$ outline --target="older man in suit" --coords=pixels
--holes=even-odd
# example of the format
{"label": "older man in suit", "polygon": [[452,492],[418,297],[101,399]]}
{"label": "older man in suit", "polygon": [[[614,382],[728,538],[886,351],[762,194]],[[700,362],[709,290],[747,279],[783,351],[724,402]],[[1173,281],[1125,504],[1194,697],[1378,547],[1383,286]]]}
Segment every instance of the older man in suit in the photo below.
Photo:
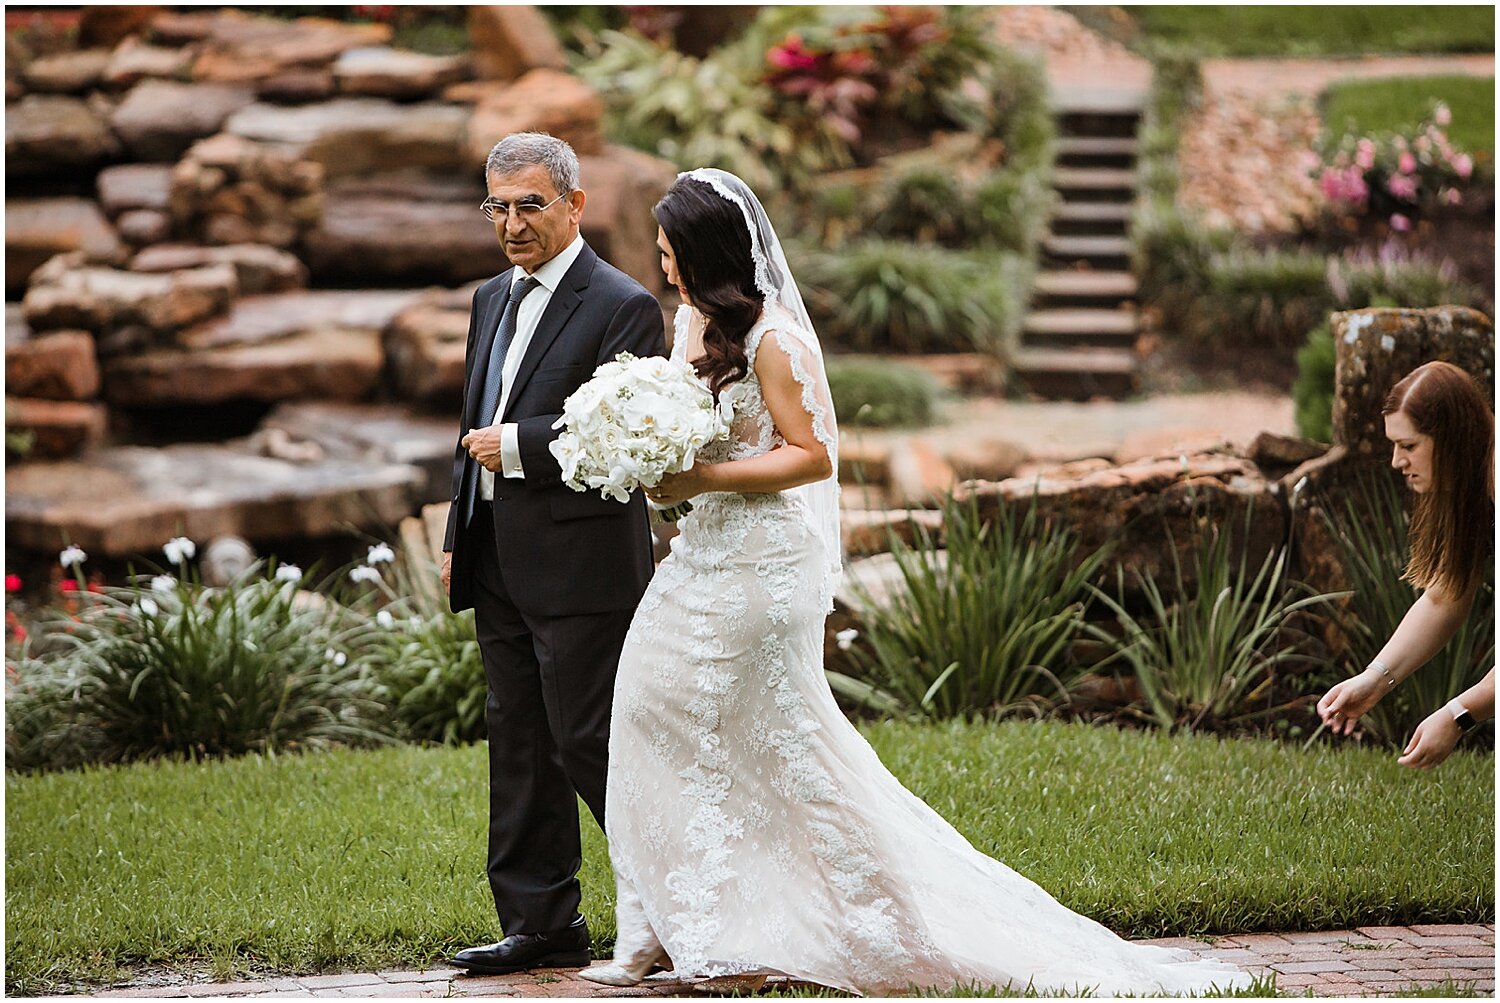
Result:
{"label": "older man in suit", "polygon": [[485,166],[488,195],[482,207],[513,267],[478,288],[471,311],[460,439],[454,461],[454,491],[443,557],[443,577],[454,612],[472,607],[487,678],[490,811],[487,871],[504,940],[458,952],[453,964],[478,973],[507,973],[534,967],[588,965],[591,938],[579,910],[581,849],[576,800],[580,795],[603,828],[609,721],[615,672],[625,633],[653,569],[647,512],[639,494],[624,504],[567,488],[549,448],[565,399],[620,351],[642,356],[665,354],[663,319],[657,300],[641,285],[596,256],[578,230],[586,199],[575,153],[566,143],[541,133],[510,135],[494,147]]}

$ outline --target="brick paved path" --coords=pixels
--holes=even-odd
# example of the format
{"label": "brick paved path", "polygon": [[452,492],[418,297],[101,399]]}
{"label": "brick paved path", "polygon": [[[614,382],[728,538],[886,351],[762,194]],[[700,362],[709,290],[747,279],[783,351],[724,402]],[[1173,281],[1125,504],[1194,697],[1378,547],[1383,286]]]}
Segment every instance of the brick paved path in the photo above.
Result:
{"label": "brick paved path", "polygon": [[[1211,942],[1186,938],[1146,941],[1154,944],[1185,948],[1203,956],[1224,959],[1258,975],[1274,975],[1280,991],[1293,995],[1346,996],[1394,995],[1410,988],[1436,985],[1450,980],[1492,993],[1495,988],[1495,926],[1488,924],[1361,928],[1342,931],[1246,935],[1218,938]],[[407,970],[280,978],[230,983],[193,983],[171,986],[139,985],[102,991],[96,997],[227,997],[248,998],[447,997],[452,996],[585,998],[695,995],[691,986],[659,976],[634,989],[609,989],[578,979],[576,970],[562,969],[492,977],[467,977],[446,966],[424,971]]]}

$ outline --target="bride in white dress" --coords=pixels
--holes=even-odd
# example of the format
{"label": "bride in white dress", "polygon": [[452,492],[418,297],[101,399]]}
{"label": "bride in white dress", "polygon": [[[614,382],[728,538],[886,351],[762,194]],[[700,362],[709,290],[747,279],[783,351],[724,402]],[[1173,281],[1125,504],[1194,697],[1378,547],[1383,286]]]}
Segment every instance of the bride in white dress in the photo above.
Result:
{"label": "bride in white dress", "polygon": [[837,431],[819,345],[769,220],[755,195],[735,175],[704,169],[681,175],[656,208],[664,268],[686,303],[677,313],[673,355],[691,361],[711,388],[734,402],[732,437],[700,452],[696,467],[653,488],[654,501],[694,503],[636,612],[618,668],[609,755],[605,824],[618,888],[615,963],[584,970],[583,978],[612,985],[634,985],[659,964],[683,978],[774,972],[852,992],[878,994],[959,983],[1115,994],[1201,991],[1249,984],[1249,975],[1184,952],[1130,943],[1059,904],[1036,884],[973,848],[951,825],[899,783],[838,709],[822,670],[824,626],[839,572]]}

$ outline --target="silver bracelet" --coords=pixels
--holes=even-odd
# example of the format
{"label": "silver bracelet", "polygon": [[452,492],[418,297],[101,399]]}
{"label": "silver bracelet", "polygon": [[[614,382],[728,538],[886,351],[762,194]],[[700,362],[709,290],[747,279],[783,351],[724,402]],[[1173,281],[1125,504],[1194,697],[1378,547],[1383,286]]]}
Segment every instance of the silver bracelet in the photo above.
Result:
{"label": "silver bracelet", "polygon": [[1397,679],[1388,667],[1379,659],[1374,659],[1367,667],[1367,671],[1370,669],[1377,669],[1382,673],[1388,685],[1394,687],[1397,683]]}

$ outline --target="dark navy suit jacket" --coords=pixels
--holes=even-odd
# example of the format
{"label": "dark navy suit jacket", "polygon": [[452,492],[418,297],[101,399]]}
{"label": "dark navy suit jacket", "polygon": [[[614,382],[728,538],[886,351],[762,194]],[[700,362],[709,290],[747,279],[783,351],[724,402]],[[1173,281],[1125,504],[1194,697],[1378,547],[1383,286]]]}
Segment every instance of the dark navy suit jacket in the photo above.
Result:
{"label": "dark navy suit jacket", "polygon": [[444,548],[452,553],[450,604],[455,613],[474,606],[472,572],[476,546],[497,546],[504,584],[519,611],[544,616],[562,616],[630,608],[638,603],[652,572],[651,534],[643,498],[638,492],[625,504],[602,498],[596,490],[581,494],[562,483],[560,467],[547,447],[561,432],[552,428],[570,394],[592,377],[595,368],[625,351],[639,357],[665,354],[664,323],[659,302],[637,282],[604,261],[586,244],[555,290],[538,322],[512,383],[501,421],[516,423],[524,479],[495,476],[494,518],[496,541],[477,540],[469,533],[478,465],[460,443],[465,433],[488,424],[491,417],[477,414],[485,372],[513,271],[508,270],[480,287],[474,296],[468,334],[462,418],[454,462],[453,495]]}

